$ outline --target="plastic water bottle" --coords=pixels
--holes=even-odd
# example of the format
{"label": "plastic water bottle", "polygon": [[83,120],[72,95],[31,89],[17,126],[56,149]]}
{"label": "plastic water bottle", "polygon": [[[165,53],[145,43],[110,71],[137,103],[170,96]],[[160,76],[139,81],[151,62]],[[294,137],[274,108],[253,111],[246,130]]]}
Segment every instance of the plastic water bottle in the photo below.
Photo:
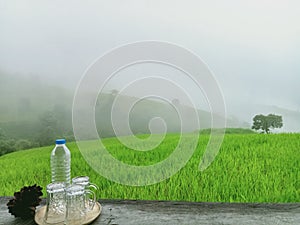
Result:
{"label": "plastic water bottle", "polygon": [[51,157],[50,161],[51,167],[52,182],[62,182],[66,184],[64,185],[68,185],[70,184],[71,172],[71,154],[69,150],[66,146],[65,143],[66,143],[65,139],[57,139],[55,148],[53,149],[51,153]]}

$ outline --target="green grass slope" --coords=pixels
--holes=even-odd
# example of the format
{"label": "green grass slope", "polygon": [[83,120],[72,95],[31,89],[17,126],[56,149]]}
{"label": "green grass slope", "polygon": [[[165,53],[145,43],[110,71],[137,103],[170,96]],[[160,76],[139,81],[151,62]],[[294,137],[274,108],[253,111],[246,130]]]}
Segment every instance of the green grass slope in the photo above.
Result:
{"label": "green grass slope", "polygon": [[[197,149],[187,165],[172,177],[160,183],[148,186],[136,187],[125,186],[105,179],[90,168],[81,155],[75,143],[68,143],[72,156],[72,176],[83,175],[89,175],[92,181],[101,188],[97,198],[122,199],[176,200],[183,201],[229,202],[300,202],[300,134],[272,134],[268,135],[254,134],[226,134],[223,144],[217,157],[210,167],[203,172],[198,171],[199,162],[209,139],[209,135],[201,135]],[[31,185],[35,183],[45,188],[50,181],[50,152],[54,146],[46,147],[16,152],[0,157],[0,196],[10,196],[24,185]],[[160,161],[168,156],[177,143],[179,136],[174,134],[169,134],[163,142],[156,149],[146,152],[134,151],[126,148],[115,138],[104,139],[104,143],[113,156],[124,162],[139,165],[148,165]]]}

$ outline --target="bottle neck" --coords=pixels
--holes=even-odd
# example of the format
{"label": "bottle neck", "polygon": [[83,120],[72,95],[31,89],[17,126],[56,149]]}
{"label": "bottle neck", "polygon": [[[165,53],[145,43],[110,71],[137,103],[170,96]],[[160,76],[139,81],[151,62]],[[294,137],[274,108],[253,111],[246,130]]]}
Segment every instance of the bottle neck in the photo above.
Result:
{"label": "bottle neck", "polygon": [[56,144],[56,147],[64,147],[66,145],[64,144]]}

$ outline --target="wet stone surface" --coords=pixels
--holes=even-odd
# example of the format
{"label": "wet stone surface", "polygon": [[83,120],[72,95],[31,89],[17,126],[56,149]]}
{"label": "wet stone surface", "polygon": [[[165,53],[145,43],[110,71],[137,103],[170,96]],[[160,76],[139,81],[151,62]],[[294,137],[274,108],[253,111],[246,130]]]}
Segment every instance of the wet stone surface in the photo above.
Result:
{"label": "wet stone surface", "polygon": [[[93,224],[121,225],[125,224],[152,225],[161,224],[165,225],[184,224],[191,225],[195,224],[212,225],[234,225],[238,224],[255,225],[281,225],[290,224],[295,225],[300,224],[300,203],[286,204],[263,204],[211,203],[197,203],[183,202],[161,201],[136,201],[114,200],[99,200],[103,208],[100,216]],[[17,219],[10,215],[6,206],[10,197],[0,197],[0,225],[32,225],[36,223],[32,220],[25,220]]]}

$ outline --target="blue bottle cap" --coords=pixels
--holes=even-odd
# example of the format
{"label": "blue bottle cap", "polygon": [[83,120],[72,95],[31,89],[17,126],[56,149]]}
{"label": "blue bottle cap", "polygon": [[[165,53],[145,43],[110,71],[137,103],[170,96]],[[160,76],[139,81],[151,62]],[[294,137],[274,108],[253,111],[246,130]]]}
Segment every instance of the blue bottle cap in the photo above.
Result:
{"label": "blue bottle cap", "polygon": [[56,144],[65,144],[66,142],[66,140],[64,139],[57,139],[56,142]]}

